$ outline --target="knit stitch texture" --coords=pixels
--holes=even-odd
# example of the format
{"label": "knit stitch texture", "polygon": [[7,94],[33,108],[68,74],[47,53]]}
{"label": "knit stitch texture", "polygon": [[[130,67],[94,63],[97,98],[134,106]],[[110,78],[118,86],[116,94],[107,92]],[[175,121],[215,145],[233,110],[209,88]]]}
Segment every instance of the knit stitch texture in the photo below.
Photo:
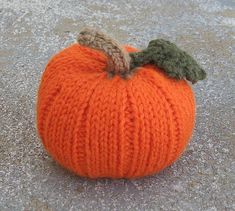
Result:
{"label": "knit stitch texture", "polygon": [[[113,178],[134,178],[153,174],[172,164],[183,152],[190,138],[194,124],[195,110],[195,103],[191,86],[184,80],[176,80],[167,76],[162,70],[152,65],[141,66],[131,79],[125,80],[116,75],[111,79],[107,77],[107,72],[104,71],[107,63],[107,56],[101,52],[78,44],[74,44],[55,55],[48,64],[43,74],[38,94],[37,113],[37,123],[39,134],[46,149],[53,158],[63,166],[81,176],[96,178],[104,177]],[[134,48],[126,46],[127,52],[136,52]]]}

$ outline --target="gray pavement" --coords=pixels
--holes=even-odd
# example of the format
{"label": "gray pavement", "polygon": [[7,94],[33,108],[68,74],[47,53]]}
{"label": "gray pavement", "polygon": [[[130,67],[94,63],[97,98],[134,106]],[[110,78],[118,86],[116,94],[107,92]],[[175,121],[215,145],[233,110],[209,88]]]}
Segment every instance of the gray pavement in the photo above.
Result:
{"label": "gray pavement", "polygon": [[[69,0],[0,0],[0,155],[0,210],[135,210],[205,210],[212,211],[235,210],[235,33],[235,0],[166,0],[162,1],[147,0],[143,1],[139,0],[91,0],[87,1]],[[91,180],[78,177],[58,166],[46,153],[37,135],[35,124],[35,103],[39,81],[44,68],[49,58],[59,50],[73,43],[78,32],[84,26],[94,26],[107,32],[123,43],[128,43],[140,48],[146,46],[149,40],[156,38],[164,38],[172,41],[193,55],[209,74],[207,80],[200,82],[194,86],[197,102],[197,122],[191,142],[184,154],[177,162],[157,175],[137,180]]]}

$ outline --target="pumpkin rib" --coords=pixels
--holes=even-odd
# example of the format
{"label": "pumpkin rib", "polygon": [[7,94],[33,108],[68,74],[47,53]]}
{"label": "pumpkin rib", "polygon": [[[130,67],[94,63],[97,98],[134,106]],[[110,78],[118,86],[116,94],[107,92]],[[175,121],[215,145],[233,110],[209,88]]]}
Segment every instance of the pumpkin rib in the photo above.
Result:
{"label": "pumpkin rib", "polygon": [[[176,126],[176,131],[178,131],[177,135],[178,139],[176,139],[175,145],[171,145],[174,146],[174,150],[172,153],[168,153],[173,156],[171,156],[171,158],[167,159],[167,163],[169,163],[169,165],[175,161],[180,155],[184,149],[190,137],[185,137],[185,128],[188,128],[191,137],[192,133],[193,125],[188,125],[188,122],[184,120],[186,116],[185,114],[185,110],[182,109],[182,106],[186,105],[186,108],[191,108],[191,106],[188,106],[188,101],[186,98],[182,98],[185,93],[186,90],[191,90],[190,86],[188,85],[186,81],[180,81],[182,82],[177,82],[169,84],[170,85],[165,94],[166,98],[168,95],[169,101],[173,102],[171,104],[172,112],[173,110],[174,119]],[[189,122],[195,122],[194,121],[194,117],[192,117]],[[172,89],[176,90],[173,93],[168,90]],[[193,98],[193,95],[190,97]],[[174,157],[173,154],[175,155]]]}
{"label": "pumpkin rib", "polygon": [[[135,100],[135,104],[139,105],[137,106],[139,114],[138,115],[140,124],[140,128],[138,132],[138,141],[139,147],[138,156],[139,162],[138,160],[138,165],[136,165],[135,170],[133,173],[132,177],[139,175],[139,171],[140,172],[143,165],[145,155],[146,145],[147,145],[146,142],[145,132],[146,128],[145,121],[146,117],[145,116],[145,112],[143,104],[145,103],[143,101],[143,97],[140,93],[139,85],[143,82],[140,80],[138,80],[138,85],[137,87],[137,83],[133,84],[133,87],[135,87],[134,94]],[[139,78],[138,76],[135,78]]]}
{"label": "pumpkin rib", "polygon": [[[168,148],[168,153],[169,157],[173,157],[175,155],[176,151],[175,149],[176,149],[178,144],[177,143],[180,139],[180,131],[178,121],[178,117],[176,116],[176,112],[177,113],[174,105],[170,97],[170,92],[166,92],[162,87],[162,86],[154,82],[154,81],[158,81],[156,79],[156,73],[153,72],[152,75],[155,76],[154,78],[144,77],[142,78],[145,79],[155,87],[156,87],[156,90],[158,90],[161,92],[161,96],[165,99],[168,104],[171,111],[172,116],[173,118],[176,135],[170,137],[175,137],[175,142],[172,141],[174,140],[170,140],[169,146],[171,146],[171,150],[169,149]],[[158,75],[163,75],[161,76],[166,77],[160,72],[158,72]],[[165,86],[167,87],[168,86],[164,84],[164,86]],[[171,131],[170,129],[169,133]],[[166,161],[163,162],[166,163]],[[173,80],[172,78],[171,80]]]}
{"label": "pumpkin rib", "polygon": [[[65,84],[63,84],[63,88],[61,93],[60,94],[60,95],[55,103],[56,105],[57,103],[58,107],[57,110],[54,106],[53,110],[55,110],[54,117],[57,117],[51,129],[50,128],[48,129],[52,132],[49,132],[55,135],[51,138],[55,143],[54,146],[55,151],[57,148],[58,154],[62,157],[57,158],[58,160],[62,160],[64,166],[66,166],[70,167],[70,162],[69,164],[68,159],[65,159],[64,142],[67,141],[62,138],[67,136],[63,136],[64,129],[63,124],[69,117],[69,115],[66,115],[68,110],[70,106],[69,106],[71,102],[70,102],[73,98],[75,94],[75,93],[74,89],[73,92],[69,92],[66,90],[64,89],[66,88]],[[63,108],[62,106],[58,106],[61,105],[63,105]]]}
{"label": "pumpkin rib", "polygon": [[[67,103],[72,100],[76,94],[76,90],[69,90],[67,84],[68,82],[65,80],[62,85],[62,88],[60,94],[56,100],[55,100],[53,109],[52,110],[53,114],[52,114],[48,117],[53,124],[49,125],[48,126],[47,130],[50,132],[47,132],[54,135],[50,137],[51,143],[52,147],[51,147],[55,154],[58,154],[59,157],[54,158],[58,161],[61,160],[63,166],[68,166],[66,167],[70,168],[69,155],[67,155],[69,153],[64,150],[65,142],[67,142],[67,138],[65,135],[63,136],[63,131],[65,131],[63,123],[67,122],[69,115],[66,114],[69,112],[67,112],[70,107],[71,103]],[[55,120],[51,119],[53,116]],[[61,138],[63,137],[66,138],[66,139]],[[66,155],[67,157],[65,160]],[[66,128],[66,123],[65,126]],[[72,128],[71,126],[70,129]]]}
{"label": "pumpkin rib", "polygon": [[[158,105],[156,107],[152,107],[154,106],[150,104],[149,105],[150,108],[151,106],[152,114],[156,113],[160,114],[155,117],[153,116],[152,118],[153,120],[158,117],[161,113],[161,121],[157,120],[159,121],[159,126],[158,131],[161,131],[160,136],[155,138],[157,139],[155,140],[152,140],[152,145],[154,145],[154,142],[157,141],[157,145],[159,149],[157,159],[155,165],[152,160],[151,162],[149,161],[153,159],[154,158],[151,159],[151,155],[149,154],[147,159],[147,163],[151,163],[153,164],[151,165],[156,166],[154,170],[154,171],[158,171],[160,168],[159,164],[162,156],[164,150],[160,148],[164,147],[161,142],[160,144],[157,140],[162,139],[168,138],[169,139],[167,134],[165,134],[166,127],[166,123],[165,119],[169,119],[169,117],[167,118],[165,117],[169,116],[167,109],[164,107],[167,105],[160,102],[165,99],[163,98],[162,93],[158,88],[155,91],[156,92],[155,97],[152,97],[150,93],[154,91],[151,85],[151,83],[144,75],[142,76],[143,82],[144,82],[146,87],[148,87],[148,94],[149,92],[148,98],[150,102],[153,102]],[[156,128],[156,125],[151,125],[152,127],[152,131],[155,126]],[[167,146],[169,143],[169,141],[167,141],[168,144],[163,143],[165,144],[167,149],[168,148]],[[165,101],[166,103],[168,102],[166,101]],[[147,170],[147,165],[146,168]]]}
{"label": "pumpkin rib", "polygon": [[89,121],[91,117],[90,116],[91,100],[92,98],[95,94],[96,88],[100,85],[102,81],[102,77],[100,77],[98,81],[98,78],[97,81],[94,86],[91,90],[90,96],[87,102],[86,113],[85,118],[84,116],[85,121],[84,126],[85,124],[85,129],[84,144],[86,160],[86,173],[89,177],[93,178],[92,171],[91,166],[92,168],[92,163],[91,165],[90,160],[91,155],[90,150],[91,147],[89,137],[90,139],[89,127],[90,129],[91,123]]}
{"label": "pumpkin rib", "polygon": [[[86,93],[83,98],[78,98],[78,100],[79,104],[76,106],[81,105],[77,111],[78,118],[76,120],[74,133],[73,131],[73,140],[71,144],[71,148],[70,151],[72,155],[74,155],[72,160],[75,171],[85,175],[88,176],[87,163],[86,159],[87,154],[85,149],[83,153],[80,152],[83,147],[85,146],[82,140],[86,135],[86,124],[85,120],[87,120],[88,111],[90,103],[90,100],[95,90],[99,83],[101,83],[99,78],[99,80],[95,80],[95,81],[92,87],[87,86],[90,88]],[[83,136],[82,137],[77,133],[81,134],[82,132]]]}
{"label": "pumpkin rib", "polygon": [[117,161],[118,163],[117,172],[119,172],[120,178],[124,176],[125,170],[125,161],[127,157],[125,151],[126,132],[124,126],[125,128],[125,117],[126,119],[125,112],[125,106],[127,103],[127,93],[126,86],[124,83],[120,82],[119,89],[122,90],[118,92],[119,94],[116,100],[116,101],[120,102],[120,104],[118,112],[118,135],[119,139],[118,144],[118,154],[117,152],[118,157]]}
{"label": "pumpkin rib", "polygon": [[[110,95],[111,103],[109,103],[110,106],[113,110],[114,115],[116,116],[115,121],[116,125],[117,126],[113,125],[116,130],[116,136],[115,140],[113,137],[112,141],[116,140],[116,144],[114,141],[113,145],[117,147],[113,148],[113,153],[109,153],[115,155],[115,158],[113,166],[115,166],[114,171],[113,177],[117,177],[119,178],[123,177],[124,171],[124,160],[125,154],[123,148],[124,148],[125,138],[124,133],[125,135],[124,126],[124,114],[125,116],[124,109],[124,105],[123,101],[127,99],[125,99],[126,91],[126,87],[125,82],[119,80],[121,79],[117,78],[115,79],[114,79],[112,87],[113,91],[111,89],[110,92],[114,93],[115,91],[115,96]],[[110,127],[110,130],[115,131],[111,129]]]}
{"label": "pumpkin rib", "polygon": [[132,108],[133,118],[133,129],[134,127],[133,134],[133,151],[130,168],[129,169],[127,175],[128,178],[131,178],[135,171],[136,164],[138,163],[139,146],[138,139],[138,134],[140,126],[139,122],[137,117],[139,116],[138,113],[138,108],[135,104],[135,99],[132,92],[133,92],[133,82],[130,82],[129,86],[127,91],[130,102],[130,108]]}
{"label": "pumpkin rib", "polygon": [[[48,110],[47,116],[45,120],[45,139],[47,140],[48,150],[48,151],[54,155],[53,157],[57,162],[59,160],[64,161],[60,159],[61,153],[56,150],[58,148],[57,145],[55,138],[53,138],[55,134],[56,127],[52,127],[54,126],[55,119],[56,119],[58,115],[57,114],[58,110],[56,109],[58,106],[57,101],[60,97],[60,94],[58,94],[54,100],[51,106],[49,112]],[[62,85],[61,87],[61,92],[62,90]],[[61,151],[60,148],[59,151]]]}
{"label": "pumpkin rib", "polygon": [[132,105],[128,91],[128,86],[126,86],[125,92],[127,97],[126,102],[124,118],[125,118],[124,128],[125,134],[125,149],[126,159],[127,159],[125,163],[126,163],[126,169],[123,174],[123,177],[129,177],[129,173],[130,169],[129,166],[131,166],[132,161],[132,157],[134,150],[134,146],[132,142],[133,138],[134,128],[133,122],[134,123],[134,115],[133,109],[131,105]]}
{"label": "pumpkin rib", "polygon": [[[110,125],[109,117],[107,114],[107,110],[111,116],[112,109],[111,111],[112,105],[109,100],[112,99],[111,95],[112,83],[109,83],[107,79],[106,80],[105,78],[103,83],[99,85],[99,89],[97,90],[96,91],[95,97],[93,100],[93,102],[97,103],[93,111],[97,118],[94,124],[95,127],[98,132],[96,141],[101,144],[100,145],[100,151],[101,149],[100,156],[97,153],[97,157],[100,157],[100,165],[101,166],[96,169],[96,173],[100,171],[101,176],[103,177],[107,175],[108,170],[109,168],[111,172],[110,166],[114,166],[110,164],[111,161],[110,154],[112,154],[109,150],[110,145],[113,145],[108,141],[112,141],[108,138],[110,134],[108,131],[111,130]],[[96,113],[98,107],[99,112]],[[100,123],[98,126],[98,122]],[[101,168],[102,170],[99,169]]]}
{"label": "pumpkin rib", "polygon": [[[149,95],[146,88],[144,80],[138,75],[136,77],[138,78],[138,82],[135,83],[136,91],[135,89],[135,94],[136,104],[138,105],[139,109],[141,108],[140,112],[141,124],[139,135],[140,152],[139,150],[140,155],[138,156],[140,159],[138,164],[138,168],[136,170],[135,175],[138,177],[142,175],[143,175],[144,170],[147,165],[147,161],[151,146],[150,131],[152,130],[151,125],[151,120],[152,122],[151,116],[151,112],[149,112],[148,108],[152,106],[149,100]],[[138,99],[139,101],[136,100]]]}
{"label": "pumpkin rib", "polygon": [[112,117],[110,121],[111,123],[112,121],[110,129],[113,132],[108,134],[110,134],[109,139],[111,142],[111,151],[109,151],[110,155],[110,161],[112,161],[110,164],[110,169],[112,173],[112,177],[115,177],[116,174],[118,178],[120,174],[117,170],[118,170],[119,163],[118,162],[118,154],[120,153],[118,150],[119,140],[120,142],[118,135],[118,124],[119,126],[118,118],[119,101],[118,103],[117,99],[119,90],[117,88],[119,80],[120,79],[116,78],[112,87],[112,92],[110,89],[110,94],[111,100],[110,105],[112,105],[112,107],[110,115]]}
{"label": "pumpkin rib", "polygon": [[[149,96],[145,96],[147,95],[146,91],[146,87],[144,86],[141,87],[145,87],[145,89],[139,89],[139,93],[138,91],[140,98],[139,96],[140,101],[143,106],[143,112],[142,110],[143,117],[142,115],[143,121],[143,127],[141,127],[141,131],[142,133],[140,137],[139,143],[141,143],[140,147],[142,147],[142,150],[140,151],[145,152],[141,155],[142,159],[142,160],[139,165],[139,171],[138,175],[142,175],[144,170],[144,166],[148,166],[146,165],[146,161],[150,150],[150,132],[151,128],[150,126],[151,118],[149,118],[149,112],[147,112],[147,107],[151,107],[151,103],[149,103],[148,100]],[[145,85],[143,80],[142,79],[142,84]],[[146,106],[147,104],[148,103],[148,106]],[[139,85],[141,85],[140,83]]]}
{"label": "pumpkin rib", "polygon": [[[64,129],[61,135],[62,137],[66,137],[66,139],[61,139],[61,144],[64,154],[64,161],[70,163],[67,165],[71,167],[69,168],[73,168],[74,164],[74,158],[73,158],[76,154],[72,153],[73,149],[70,149],[74,146],[75,148],[76,144],[74,142],[74,132],[77,119],[77,113],[79,102],[78,104],[79,99],[78,96],[79,96],[83,93],[80,91],[86,91],[84,90],[86,89],[81,87],[86,87],[85,84],[88,84],[88,79],[82,78],[78,80],[75,80],[72,79],[67,82],[68,83],[74,87],[76,87],[71,90],[65,90],[67,91],[67,95],[70,96],[64,101],[70,106],[65,110],[64,108],[64,114],[67,116],[64,119],[63,125]],[[72,102],[67,101],[72,99]],[[88,91],[86,95],[89,95]]]}
{"label": "pumpkin rib", "polygon": [[[64,160],[68,162],[69,164],[67,165],[71,167],[69,168],[73,168],[74,164],[73,160],[74,160],[72,151],[71,147],[73,146],[75,147],[73,134],[74,134],[76,120],[77,108],[77,101],[78,101],[76,96],[77,96],[80,90],[86,81],[82,82],[81,80],[76,80],[78,81],[74,81],[73,87],[75,87],[74,90],[67,94],[70,95],[70,96],[71,101],[73,98],[73,101],[69,103],[68,103],[67,99],[66,101],[70,106],[63,112],[66,113],[67,113],[67,118],[64,119],[64,129],[62,135],[61,133],[62,138],[63,136],[67,138],[65,140],[61,139],[62,143],[63,152],[66,152],[64,156]],[[72,130],[71,131],[71,132],[68,131]]]}
{"label": "pumpkin rib", "polygon": [[62,86],[58,84],[51,92],[45,100],[43,97],[41,96],[43,96],[42,92],[43,90],[41,89],[38,95],[38,102],[42,102],[40,103],[38,103],[38,106],[37,111],[38,109],[37,115],[38,127],[39,133],[46,148],[48,144],[45,135],[45,126],[48,116],[48,112],[49,114],[51,110],[54,102],[55,100],[58,96],[61,91]]}

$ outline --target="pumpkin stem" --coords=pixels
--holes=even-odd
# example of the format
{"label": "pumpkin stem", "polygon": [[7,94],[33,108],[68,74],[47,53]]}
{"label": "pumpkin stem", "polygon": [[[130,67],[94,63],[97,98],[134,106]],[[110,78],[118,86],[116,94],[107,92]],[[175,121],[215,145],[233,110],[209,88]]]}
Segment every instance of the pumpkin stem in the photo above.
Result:
{"label": "pumpkin stem", "polygon": [[102,32],[89,28],[84,28],[79,34],[77,38],[77,42],[81,45],[89,47],[103,52],[107,55],[108,59],[106,70],[110,75],[111,76],[115,75],[119,75],[125,77],[127,77],[129,72],[130,72],[130,61],[131,59],[129,55],[116,40],[115,40]]}

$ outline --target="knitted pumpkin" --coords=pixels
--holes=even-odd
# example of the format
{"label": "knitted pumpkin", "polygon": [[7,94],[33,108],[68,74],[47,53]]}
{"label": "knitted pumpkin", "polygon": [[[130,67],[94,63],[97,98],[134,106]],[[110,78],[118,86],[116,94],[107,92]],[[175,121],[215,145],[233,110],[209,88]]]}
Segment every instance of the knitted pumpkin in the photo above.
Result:
{"label": "knitted pumpkin", "polygon": [[146,49],[141,51],[129,46],[122,47],[114,40],[101,32],[91,29],[84,29],[78,36],[78,43],[74,44],[55,55],[49,62],[43,74],[38,93],[37,112],[37,124],[39,134],[46,149],[53,158],[63,166],[81,176],[96,178],[104,177],[113,178],[134,178],[153,174],[172,164],[181,154],[187,145],[193,130],[195,115],[195,102],[193,92],[186,79],[194,83],[205,78],[206,74],[195,61],[192,57],[168,41],[161,39],[151,41]]}

